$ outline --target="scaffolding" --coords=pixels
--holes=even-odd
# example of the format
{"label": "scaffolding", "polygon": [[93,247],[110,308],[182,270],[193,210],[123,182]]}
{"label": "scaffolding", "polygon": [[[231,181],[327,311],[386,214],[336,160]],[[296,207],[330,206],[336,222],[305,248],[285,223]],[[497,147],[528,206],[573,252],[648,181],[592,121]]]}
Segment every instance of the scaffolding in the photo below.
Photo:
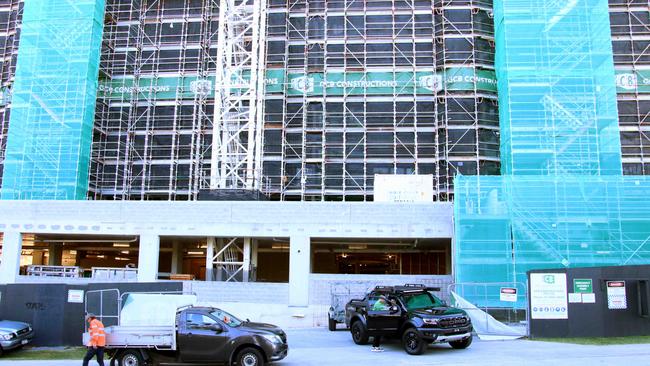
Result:
{"label": "scaffolding", "polygon": [[[251,90],[255,77],[249,61],[232,74],[242,85],[229,85],[230,95],[215,80],[218,71],[220,3],[214,0],[108,0],[91,174],[91,198],[101,199],[197,199],[198,191],[221,182],[223,165],[211,170],[215,161],[228,161],[222,150],[213,152],[213,146],[224,146],[223,140],[236,135],[239,147],[230,156],[236,157],[232,176],[251,176],[251,153],[254,179],[235,179],[243,188],[257,183],[267,195],[276,200],[372,200],[374,174],[435,174],[435,199],[447,200],[452,192],[452,177],[456,174],[499,174],[498,122],[491,1],[430,1],[414,0],[386,1],[266,1],[264,34],[266,53],[260,72],[264,77],[264,94],[255,108],[262,118],[254,131],[239,123],[238,134],[213,128],[218,109],[223,112],[224,98]],[[253,34],[244,37],[246,52],[253,52]],[[242,100],[243,111],[250,114],[250,102]],[[260,160],[264,171],[256,171]]]}
{"label": "scaffolding", "polygon": [[22,17],[22,0],[2,0],[0,3],[0,58],[3,62],[0,62],[0,187],[2,182],[6,143],[9,124],[9,113],[10,93],[14,80],[19,38],[18,31]]}
{"label": "scaffolding", "polygon": [[650,263],[650,177],[638,176],[511,176],[496,177],[457,177],[455,201],[455,245],[454,250],[456,282],[495,282],[508,281],[526,283],[526,271],[535,269],[646,264]]}
{"label": "scaffolding", "polygon": [[650,22],[650,9],[646,0],[619,0],[609,2],[611,28],[618,97],[618,107],[623,166],[623,174],[630,175],[650,175]]}
{"label": "scaffolding", "polygon": [[502,174],[542,175],[582,174],[586,175],[621,174],[621,150],[616,109],[616,93],[613,68],[608,6],[606,0],[587,1],[506,0],[495,3],[495,21],[497,52],[496,65],[499,83],[502,170]]}
{"label": "scaffolding", "polygon": [[21,45],[18,51],[15,82],[12,89],[11,124],[7,136],[1,197],[5,199],[85,199],[88,191],[88,174],[93,124],[93,113],[95,100],[103,24],[104,0],[78,0],[73,3],[55,0],[25,1],[21,30]]}

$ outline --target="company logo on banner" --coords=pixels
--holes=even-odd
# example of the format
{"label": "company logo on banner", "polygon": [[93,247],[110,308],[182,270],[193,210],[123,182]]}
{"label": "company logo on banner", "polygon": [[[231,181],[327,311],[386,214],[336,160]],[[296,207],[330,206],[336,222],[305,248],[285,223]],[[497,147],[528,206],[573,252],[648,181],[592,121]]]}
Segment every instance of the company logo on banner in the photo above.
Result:
{"label": "company logo on banner", "polygon": [[190,88],[191,92],[197,95],[202,96],[207,96],[211,94],[212,90],[212,81],[205,79],[196,79],[198,80],[191,81],[190,84]]}
{"label": "company logo on banner", "polygon": [[638,79],[636,74],[630,73],[622,73],[624,74],[620,74],[616,75],[616,83],[618,87],[627,90],[633,90],[637,89],[638,83]]}
{"label": "company logo on banner", "polygon": [[291,88],[296,90],[299,91],[304,94],[311,93],[314,91],[314,80],[312,77],[306,76],[303,76],[295,78],[291,81]]}
{"label": "company logo on banner", "polygon": [[432,91],[438,91],[442,90],[443,86],[443,79],[442,75],[435,74],[431,75],[423,76],[418,79],[418,86],[426,89]]}

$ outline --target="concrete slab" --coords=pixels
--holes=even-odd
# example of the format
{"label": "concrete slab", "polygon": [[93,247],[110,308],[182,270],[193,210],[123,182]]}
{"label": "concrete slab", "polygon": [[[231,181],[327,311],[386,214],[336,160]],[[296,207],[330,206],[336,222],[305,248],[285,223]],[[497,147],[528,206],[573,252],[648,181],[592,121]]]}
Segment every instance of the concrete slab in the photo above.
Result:
{"label": "concrete slab", "polygon": [[[290,353],[286,360],[275,364],[284,366],[295,365],[370,365],[377,366],[416,365],[443,365],[466,366],[472,365],[527,366],[547,365],[560,366],[568,366],[625,364],[646,365],[650,356],[649,344],[601,346],[588,346],[523,340],[490,342],[476,340],[467,350],[455,350],[446,345],[431,346],[423,356],[408,356],[396,340],[389,340],[384,344],[385,352],[375,353],[370,351],[370,345],[358,346],[353,343],[348,331],[340,330],[333,333],[319,327],[318,329],[291,329],[287,330],[290,347]],[[82,362],[79,360],[45,361],[4,361],[0,360],[0,366],[38,366],[46,364],[50,366],[65,366]]]}

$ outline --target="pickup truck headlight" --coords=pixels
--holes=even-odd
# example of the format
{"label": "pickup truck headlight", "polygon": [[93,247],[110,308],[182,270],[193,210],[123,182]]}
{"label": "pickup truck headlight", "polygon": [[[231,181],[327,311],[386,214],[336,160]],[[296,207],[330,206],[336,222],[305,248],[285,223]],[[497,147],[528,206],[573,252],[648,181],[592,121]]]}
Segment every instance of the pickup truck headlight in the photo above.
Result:
{"label": "pickup truck headlight", "polygon": [[277,335],[271,334],[264,334],[266,335],[261,335],[270,342],[274,344],[283,344],[283,342],[281,338]]}
{"label": "pickup truck headlight", "polygon": [[423,322],[428,325],[438,325],[438,319],[427,318],[423,318]]}
{"label": "pickup truck headlight", "polygon": [[4,334],[0,335],[0,340],[8,341],[14,338],[16,336],[12,333],[8,334]]}

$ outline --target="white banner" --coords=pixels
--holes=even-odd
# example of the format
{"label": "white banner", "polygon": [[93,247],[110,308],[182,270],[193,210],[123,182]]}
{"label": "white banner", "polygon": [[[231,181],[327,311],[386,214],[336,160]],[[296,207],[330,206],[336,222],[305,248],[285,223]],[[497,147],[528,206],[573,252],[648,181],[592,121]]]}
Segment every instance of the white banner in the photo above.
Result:
{"label": "white banner", "polygon": [[530,297],[531,319],[568,319],[567,286],[566,273],[531,273],[530,278],[530,285],[531,291]]}
{"label": "white banner", "polygon": [[408,203],[415,202],[433,202],[433,175],[388,175],[376,174],[374,182],[374,202],[404,202]]}

